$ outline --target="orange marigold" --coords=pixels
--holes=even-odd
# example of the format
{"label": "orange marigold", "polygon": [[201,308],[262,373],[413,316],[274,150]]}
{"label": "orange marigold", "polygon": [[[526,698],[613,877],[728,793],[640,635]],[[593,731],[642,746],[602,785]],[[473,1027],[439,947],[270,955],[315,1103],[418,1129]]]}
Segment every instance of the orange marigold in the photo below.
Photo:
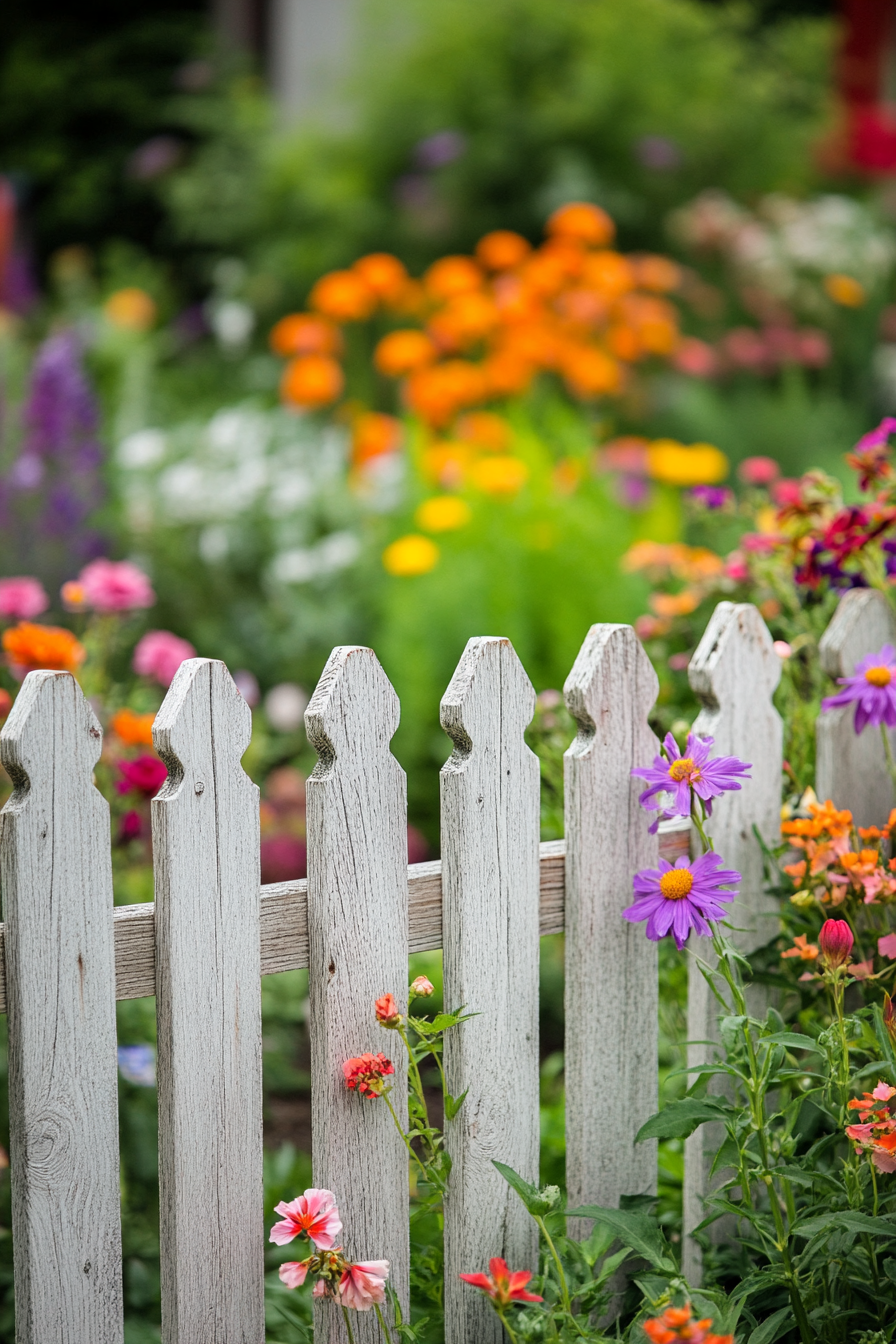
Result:
{"label": "orange marigold", "polygon": [[591,246],[603,247],[611,242],[615,234],[615,226],[609,214],[597,205],[577,202],[565,205],[553,212],[546,225],[546,232],[550,235],[575,239]]}
{"label": "orange marigold", "polygon": [[137,713],[129,708],[123,708],[115,713],[110,720],[110,728],[125,744],[134,746],[139,745],[153,746],[152,728],[155,717],[155,712]]}
{"label": "orange marigold", "polygon": [[426,291],[432,298],[446,300],[459,294],[480,288],[484,279],[483,272],[472,258],[461,255],[453,255],[442,258],[434,263],[424,274],[423,280]]}
{"label": "orange marigold", "polygon": [[401,377],[434,362],[437,355],[436,347],[431,339],[422,332],[414,329],[402,329],[391,332],[380,340],[374,352],[374,362],[378,371],[389,377]]}
{"label": "orange marigold", "polygon": [[692,591],[686,589],[677,594],[657,593],[651,594],[649,601],[651,608],[657,616],[667,618],[678,616],[688,615],[694,611],[700,602],[698,596]]}
{"label": "orange marigold", "polygon": [[309,298],[309,306],[324,316],[339,322],[361,321],[370,316],[376,305],[376,295],[360,274],[352,270],[337,270],[326,274],[315,283]]}
{"label": "orange marigold", "polygon": [[499,312],[493,300],[482,292],[468,291],[454,297],[429,320],[428,331],[438,346],[447,350],[461,349],[487,336],[499,320]]}
{"label": "orange marigold", "polygon": [[318,315],[307,313],[288,314],[274,325],[270,333],[269,342],[271,350],[282,357],[305,354],[338,355],[342,349],[341,335],[337,327],[330,321]]}
{"label": "orange marigold", "polygon": [[603,251],[587,256],[582,273],[582,283],[609,299],[617,298],[634,288],[635,278],[631,264],[624,256],[614,251]]}
{"label": "orange marigold", "polygon": [[399,259],[389,253],[373,253],[360,258],[354,263],[352,270],[361,277],[365,283],[381,302],[391,305],[403,298],[409,277],[406,268]]}
{"label": "orange marigold", "polygon": [[425,421],[436,426],[444,425],[460,410],[481,401],[487,393],[487,384],[480,367],[467,361],[453,360],[432,367],[418,370],[408,380],[406,394],[409,407]]}
{"label": "orange marigold", "polygon": [[19,670],[47,669],[74,672],[83,662],[86,656],[86,649],[68,629],[42,625],[23,621],[3,632],[2,643],[10,665]]}
{"label": "orange marigold", "polygon": [[287,365],[281,380],[281,394],[284,401],[293,406],[305,409],[319,408],[331,404],[341,395],[344,385],[344,375],[338,362],[329,356],[319,355],[306,355],[294,359]]}
{"label": "orange marigold", "polygon": [[520,264],[531,251],[531,245],[521,234],[507,230],[496,230],[485,235],[476,246],[476,258],[485,269],[495,271],[508,270]]}
{"label": "orange marigold", "polygon": [[614,394],[620,390],[622,381],[621,371],[617,362],[604,352],[594,348],[581,347],[573,350],[564,361],[563,370],[564,379],[574,395],[582,399]]}
{"label": "orange marigold", "polygon": [[512,396],[526,391],[536,375],[536,368],[530,361],[510,350],[497,352],[487,357],[481,366],[486,382],[489,396],[497,397]]}
{"label": "orange marigold", "polygon": [[352,427],[352,460],[357,465],[397,450],[401,443],[402,435],[402,423],[396,417],[377,412],[364,412],[356,418]]}

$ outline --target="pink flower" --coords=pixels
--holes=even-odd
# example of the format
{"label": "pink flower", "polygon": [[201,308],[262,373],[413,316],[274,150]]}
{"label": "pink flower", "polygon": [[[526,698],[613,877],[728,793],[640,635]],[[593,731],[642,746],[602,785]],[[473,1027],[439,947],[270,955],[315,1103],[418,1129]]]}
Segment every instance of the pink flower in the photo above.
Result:
{"label": "pink flower", "polygon": [[738,468],[738,475],[745,484],[756,486],[767,486],[779,478],[781,474],[779,464],[772,458],[765,456],[754,456],[744,460]]}
{"label": "pink flower", "polygon": [[345,1270],[338,1286],[338,1294],[345,1306],[358,1311],[368,1311],[376,1304],[381,1304],[385,1298],[384,1285],[389,1273],[389,1262],[384,1260],[346,1264]]}
{"label": "pink flower", "polygon": [[725,563],[725,575],[734,582],[746,582],[750,576],[750,570],[742,551],[734,550],[727,556]]}
{"label": "pink flower", "polygon": [[157,599],[148,578],[139,568],[127,561],[115,562],[101,557],[87,565],[81,572],[79,579],[87,605],[102,613],[122,612],[151,607]]}
{"label": "pink flower", "polygon": [[818,943],[822,958],[829,969],[836,969],[845,965],[849,958],[854,942],[854,936],[848,923],[844,920],[827,919],[822,926],[818,938]]}
{"label": "pink flower", "polygon": [[890,933],[878,939],[878,951],[881,956],[884,956],[891,960],[896,960],[896,933]]}
{"label": "pink flower", "polygon": [[20,576],[0,580],[0,616],[16,621],[29,620],[45,611],[49,605],[49,598],[40,581],[32,577]]}
{"label": "pink flower", "polygon": [[[279,1268],[279,1276],[282,1282],[290,1289],[294,1289],[303,1285],[308,1272],[310,1259],[302,1262],[289,1262],[282,1264]],[[317,1295],[317,1284],[315,1284],[315,1295]]]}
{"label": "pink flower", "polygon": [[119,761],[118,768],[123,777],[118,783],[117,787],[120,794],[136,791],[151,797],[155,794],[167,778],[167,769],[163,762],[156,757],[148,754],[143,754],[135,759]]}
{"label": "pink flower", "polygon": [[134,651],[132,667],[140,675],[151,677],[165,688],[169,686],[182,662],[196,656],[196,649],[188,642],[168,631],[154,630],[146,633],[139,641]]}
{"label": "pink flower", "polygon": [[431,981],[424,975],[418,975],[412,982],[410,986],[410,991],[413,996],[430,997],[434,992],[434,987]]}
{"label": "pink flower", "polygon": [[360,1095],[373,1099],[382,1095],[385,1087],[384,1080],[386,1076],[394,1074],[394,1065],[382,1053],[374,1054],[369,1052],[347,1060],[342,1066],[347,1087],[351,1090],[357,1089]]}
{"label": "pink flower", "polygon": [[299,1235],[307,1235],[316,1247],[323,1250],[330,1250],[343,1225],[339,1216],[334,1194],[328,1190],[310,1188],[291,1202],[282,1202],[276,1206],[275,1211],[283,1216],[283,1220],[272,1227],[269,1240],[279,1245],[287,1244]]}

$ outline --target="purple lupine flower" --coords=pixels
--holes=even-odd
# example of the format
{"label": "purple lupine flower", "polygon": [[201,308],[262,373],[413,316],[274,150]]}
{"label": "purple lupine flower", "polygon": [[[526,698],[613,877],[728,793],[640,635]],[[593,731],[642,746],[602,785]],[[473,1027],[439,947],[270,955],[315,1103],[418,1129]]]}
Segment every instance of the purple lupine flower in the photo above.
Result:
{"label": "purple lupine flower", "polygon": [[[710,751],[715,739],[708,737],[700,738],[688,733],[684,754],[680,752],[674,737],[669,732],[663,742],[664,755],[658,753],[652,766],[635,768],[631,772],[633,776],[645,779],[649,786],[640,796],[639,802],[647,811],[659,810],[660,814],[650,828],[654,834],[662,818],[691,815],[692,791],[703,802],[707,816],[711,815],[712,799],[727,791],[741,790],[740,778],[748,778],[751,765],[731,756],[711,758]],[[672,795],[671,802],[657,799],[657,795]]]}
{"label": "purple lupine flower", "polygon": [[633,923],[647,921],[646,936],[653,941],[659,941],[671,932],[680,951],[692,929],[704,937],[712,934],[708,921],[721,919],[725,914],[724,903],[731,901],[738,892],[728,889],[742,879],[738,871],[721,868],[722,858],[712,850],[691,861],[682,855],[673,866],[661,858],[659,869],[645,869],[635,874],[633,881],[635,903],[623,912],[623,917]]}
{"label": "purple lupine flower", "polygon": [[860,734],[869,723],[873,728],[884,724],[890,727],[896,726],[896,648],[886,643],[878,653],[869,655],[857,663],[853,675],[837,679],[844,689],[833,696],[822,700],[822,711],[856,703],[854,725],[856,734]]}

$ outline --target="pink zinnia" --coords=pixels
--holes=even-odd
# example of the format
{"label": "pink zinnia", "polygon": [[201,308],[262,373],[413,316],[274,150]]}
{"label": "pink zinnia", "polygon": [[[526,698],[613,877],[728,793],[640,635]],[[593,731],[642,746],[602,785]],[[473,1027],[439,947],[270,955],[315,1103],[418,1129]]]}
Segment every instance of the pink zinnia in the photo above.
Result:
{"label": "pink zinnia", "polygon": [[142,636],[135,649],[132,664],[135,672],[153,679],[166,688],[170,685],[181,663],[196,656],[196,650],[189,642],[167,631],[153,630]]}
{"label": "pink zinnia", "polygon": [[745,484],[756,486],[767,486],[780,477],[780,466],[775,460],[767,456],[753,456],[742,461],[738,468],[738,475]]}
{"label": "pink zinnia", "polygon": [[679,950],[683,947],[692,927],[702,936],[712,936],[708,921],[722,919],[726,913],[723,903],[732,901],[737,892],[723,889],[742,880],[738,871],[721,869],[722,858],[714,852],[708,852],[689,862],[686,856],[680,856],[674,867],[661,857],[659,869],[647,869],[635,874],[633,884],[636,900],[622,915],[631,922],[647,921],[646,934],[651,941],[658,941],[672,932]]}
{"label": "pink zinnia", "polygon": [[338,1295],[345,1306],[358,1311],[368,1311],[375,1305],[381,1304],[385,1298],[384,1286],[389,1273],[389,1261],[381,1261],[347,1263],[338,1287]]}
{"label": "pink zinnia", "polygon": [[896,648],[886,643],[879,653],[869,655],[857,663],[853,676],[837,679],[845,689],[831,697],[823,699],[821,708],[825,711],[852,703],[856,704],[854,726],[856,734],[860,734],[868,723],[874,728],[884,724],[890,727],[896,726]]}
{"label": "pink zinnia", "polygon": [[339,1215],[334,1194],[328,1190],[310,1188],[291,1202],[282,1202],[276,1206],[275,1211],[283,1216],[283,1220],[272,1227],[269,1240],[279,1245],[286,1245],[297,1236],[305,1234],[320,1250],[330,1250],[343,1226]]}
{"label": "pink zinnia", "polygon": [[87,605],[103,614],[122,612],[151,607],[157,599],[148,578],[138,567],[127,561],[115,562],[101,557],[87,565],[81,572],[79,579]]}
{"label": "pink zinnia", "polygon": [[151,797],[155,795],[167,778],[167,768],[158,757],[147,754],[143,754],[135,759],[120,761],[118,767],[123,777],[117,786],[119,794],[125,794],[133,790]]}
{"label": "pink zinnia", "polygon": [[41,583],[33,577],[21,576],[0,579],[0,616],[16,621],[29,620],[45,611],[49,605],[49,598]]}

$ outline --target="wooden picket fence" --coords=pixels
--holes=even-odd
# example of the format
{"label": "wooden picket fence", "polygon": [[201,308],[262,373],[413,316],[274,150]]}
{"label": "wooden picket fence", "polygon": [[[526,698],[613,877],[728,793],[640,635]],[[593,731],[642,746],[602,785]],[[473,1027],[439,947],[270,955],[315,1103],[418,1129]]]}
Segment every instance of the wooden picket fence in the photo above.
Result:
{"label": "wooden picket fence", "polygon": [[[406,1302],[409,1276],[407,1156],[384,1108],[345,1090],[341,1065],[347,1057],[387,1046],[373,1018],[373,1000],[388,990],[402,1000],[411,951],[443,948],[445,1001],[479,1013],[445,1041],[449,1088],[468,1097],[449,1133],[453,1167],[446,1209],[446,1337],[450,1344],[491,1344],[500,1334],[483,1297],[461,1288],[457,1276],[502,1253],[514,1267],[534,1264],[536,1244],[531,1221],[491,1165],[499,1158],[533,1181],[538,1177],[538,972],[540,935],[566,930],[567,1180],[571,1202],[607,1204],[656,1188],[656,1149],[633,1138],[657,1104],[657,950],[623,918],[634,870],[688,851],[688,825],[669,823],[651,838],[630,769],[651,760],[657,745],[647,721],[659,684],[630,626],[597,625],[589,632],[564,689],[579,731],[566,756],[565,841],[539,844],[539,765],[523,739],[534,708],[534,690],[507,639],[471,639],[442,702],[440,719],[455,748],[442,771],[442,861],[407,866],[405,775],[388,749],[400,717],[397,698],[371,649],[334,649],[305,720],[320,761],[307,786],[308,880],[259,887],[259,799],[240,762],[250,740],[251,714],[222,663],[196,658],[181,666],[155,722],[154,738],[170,774],[153,805],[155,903],[113,909],[109,809],[91,782],[102,731],[72,676],[31,672],[0,737],[0,756],[16,787],[0,821],[3,909],[0,1008],[8,1012],[16,1320],[18,1344],[120,1344],[123,1340],[115,1000],[156,995],[164,1344],[262,1344],[263,1299],[261,975],[309,968],[314,1183],[337,1193],[348,1256],[389,1259],[394,1287]],[[718,806],[713,833],[726,861],[746,876],[735,919],[755,947],[775,933],[774,906],[763,894],[753,823],[773,842],[778,832],[782,727],[770,700],[781,671],[767,629],[753,606],[722,603],[692,661],[689,675],[705,707],[696,727],[715,736],[717,750],[753,761],[753,779]],[[879,741],[857,739],[843,710],[819,728],[819,793],[856,808],[861,822],[880,819],[890,792]],[[879,593],[849,593],[824,639],[826,666],[835,675],[895,634],[892,612]],[[705,1166],[699,1138],[688,1145],[687,1226],[697,1224]],[[690,989],[689,1036],[702,1043],[713,1036],[712,1013],[698,974]],[[341,1316],[329,1302],[318,1302],[315,1337],[322,1344],[345,1340]],[[373,1344],[377,1323],[359,1315],[358,1339]]]}

